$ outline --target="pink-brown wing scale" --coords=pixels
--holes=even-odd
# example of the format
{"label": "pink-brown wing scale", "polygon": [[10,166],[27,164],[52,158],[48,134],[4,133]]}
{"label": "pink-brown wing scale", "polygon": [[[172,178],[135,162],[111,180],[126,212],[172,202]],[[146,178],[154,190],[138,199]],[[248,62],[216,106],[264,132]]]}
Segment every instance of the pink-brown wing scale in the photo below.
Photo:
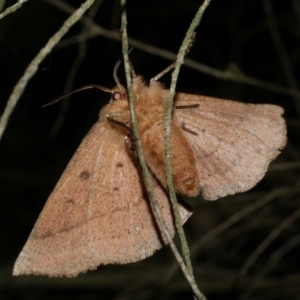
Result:
{"label": "pink-brown wing scale", "polygon": [[[280,152],[286,143],[286,126],[282,117],[283,109],[279,106],[264,104],[256,105],[196,95],[178,93],[175,100],[175,106],[184,106],[174,110],[174,119],[181,128],[194,151],[196,158],[202,196],[208,200],[214,200],[220,197],[245,191],[253,187],[264,176],[269,164]],[[199,104],[197,108],[187,106]]]}
{"label": "pink-brown wing scale", "polygon": [[[131,158],[125,145],[123,136],[109,126],[106,120],[97,123],[83,141],[51,194],[14,266],[14,275],[32,274],[36,275],[61,276],[73,277],[79,273],[94,269],[100,264],[117,263],[123,264],[137,261],[146,258],[162,247],[163,243],[152,215],[147,198],[142,187],[140,176],[137,165]],[[160,204],[165,219],[172,236],[174,232],[173,221],[168,199],[165,193],[158,183],[153,179],[156,196]],[[191,215],[190,211],[181,206],[181,215],[184,222]]]}

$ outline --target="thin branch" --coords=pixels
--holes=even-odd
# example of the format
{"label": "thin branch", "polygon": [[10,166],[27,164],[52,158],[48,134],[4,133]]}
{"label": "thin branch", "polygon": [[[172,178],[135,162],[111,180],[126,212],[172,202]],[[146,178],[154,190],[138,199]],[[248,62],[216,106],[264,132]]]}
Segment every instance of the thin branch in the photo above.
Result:
{"label": "thin branch", "polygon": [[133,85],[131,75],[129,58],[128,51],[127,23],[126,8],[126,0],[121,0],[122,13],[121,26],[122,45],[122,49],[124,60],[125,72],[127,84],[128,93],[130,102],[130,108],[132,127],[136,141],[137,154],[140,162],[143,177],[144,181],[153,211],[168,242],[173,252],[173,253],[181,268],[194,293],[199,300],[203,300],[206,299],[202,293],[199,290],[194,279],[190,274],[184,263],[182,258],[176,247],[168,230],[164,220],[158,203],[155,196],[149,172],[146,163],[143,151],[141,144],[137,121],[135,110],[135,96],[133,90]]}
{"label": "thin branch", "polygon": [[7,8],[4,12],[0,14],[0,19],[1,19],[10,14],[14,12],[20,8],[22,7],[23,3],[27,2],[29,0],[19,0],[17,3]]}
{"label": "thin branch", "polygon": [[[269,83],[247,75],[236,68],[235,69],[229,68],[226,70],[219,70],[211,67],[190,59],[186,58],[184,66],[222,80],[226,80],[257,87],[266,90],[290,96],[300,97],[300,92],[297,90],[280,86],[276,84]],[[147,53],[161,57],[171,61],[175,61],[177,54],[154,46],[129,37],[129,45],[134,48],[139,49]],[[120,40],[119,33],[114,30],[109,30],[102,27],[95,23],[87,17],[83,17],[81,21],[90,26],[94,31],[89,34],[88,38],[93,38],[98,35],[114,40],[118,41]],[[61,1],[55,0],[43,0],[57,7],[63,11],[71,14],[74,10],[72,7]],[[57,49],[76,43],[81,40],[81,36],[76,36],[61,42],[56,48]]]}
{"label": "thin branch", "polygon": [[173,107],[173,101],[175,94],[176,85],[179,74],[180,68],[184,61],[184,57],[188,50],[192,42],[194,33],[202,18],[203,13],[209,4],[211,0],[205,0],[200,7],[193,20],[188,30],[180,48],[177,57],[174,70],[172,73],[171,84],[168,98],[166,99],[167,111],[165,121],[165,148],[166,170],[167,184],[169,192],[171,202],[175,218],[175,222],[176,228],[180,238],[182,250],[183,255],[190,275],[194,278],[189,249],[186,239],[184,231],[182,227],[182,223],[179,211],[178,204],[172,178],[172,165],[171,158],[172,156],[170,143],[171,141],[171,126]]}
{"label": "thin branch", "polygon": [[28,82],[38,69],[39,64],[41,63],[46,56],[50,53],[53,48],[66,33],[82,16],[91,6],[95,0],[86,0],[76,12],[67,19],[59,30],[52,36],[44,47],[40,51],[36,57],[34,58],[25,71],[23,76],[19,80],[10,96],[7,104],[3,114],[0,121],[0,140],[6,127],[11,114],[13,111],[19,99],[23,93]]}

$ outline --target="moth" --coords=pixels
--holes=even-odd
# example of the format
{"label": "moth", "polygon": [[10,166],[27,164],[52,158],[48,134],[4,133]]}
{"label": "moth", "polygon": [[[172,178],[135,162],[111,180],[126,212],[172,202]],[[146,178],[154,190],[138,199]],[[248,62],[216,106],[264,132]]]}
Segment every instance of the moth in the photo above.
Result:
{"label": "moth", "polygon": [[[131,127],[127,90],[120,84],[115,71],[114,76],[117,85],[114,89],[100,88],[111,93],[110,102],[101,110],[99,119],[84,139],[65,170],[45,205],[29,237],[14,266],[13,275],[41,275],[74,277],[80,273],[95,269],[98,265],[114,263],[124,264],[138,261],[148,257],[168,243],[161,234],[156,220],[152,214],[141,176],[136,156],[125,141]],[[248,104],[198,95],[177,93],[174,100],[171,142],[172,161],[174,186],[178,193],[191,197],[200,194],[207,200],[213,200],[250,189],[264,176],[271,161],[275,159],[286,144],[286,129],[282,107],[266,104]],[[152,80],[148,86],[140,75],[132,78],[136,102],[136,112],[142,144],[147,164],[150,169],[156,197],[159,203],[169,231],[174,236],[174,221],[166,189],[166,181],[164,151],[166,100],[169,92],[160,82]],[[184,204],[180,202],[180,212],[183,224],[190,216],[192,211]]]}

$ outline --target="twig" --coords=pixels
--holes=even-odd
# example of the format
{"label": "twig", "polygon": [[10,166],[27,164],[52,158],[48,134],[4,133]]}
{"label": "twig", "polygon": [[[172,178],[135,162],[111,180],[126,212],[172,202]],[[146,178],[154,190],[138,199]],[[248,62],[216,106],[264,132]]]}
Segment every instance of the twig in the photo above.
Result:
{"label": "twig", "polygon": [[172,73],[171,83],[169,95],[166,101],[167,111],[165,121],[165,148],[166,170],[167,184],[169,192],[171,202],[175,218],[175,222],[176,228],[180,238],[182,250],[183,255],[190,275],[194,278],[191,261],[189,248],[185,236],[179,211],[178,204],[172,178],[172,165],[171,158],[172,156],[170,144],[171,138],[171,126],[173,107],[173,101],[175,94],[175,90],[180,68],[184,61],[184,57],[190,46],[196,29],[200,22],[203,14],[210,2],[210,0],[205,0],[200,7],[193,20],[188,30],[180,48],[177,57],[174,70]]}
{"label": "twig", "polygon": [[28,82],[38,69],[39,64],[41,63],[46,56],[50,53],[53,48],[70,28],[74,25],[91,6],[95,0],[86,0],[76,12],[70,17],[66,20],[62,26],[49,40],[46,45],[42,48],[38,54],[31,62],[25,71],[23,76],[19,80],[10,96],[7,104],[3,114],[0,120],[0,140],[6,127],[10,116],[14,109],[19,99],[23,93]]}
{"label": "twig", "polygon": [[0,14],[0,19],[1,19],[10,14],[14,12],[20,8],[22,7],[23,3],[27,2],[29,0],[19,0],[17,3],[7,8],[4,12]]}
{"label": "twig", "polygon": [[143,177],[144,181],[153,211],[173,252],[173,253],[181,268],[194,293],[199,300],[203,300],[206,299],[202,293],[199,290],[194,279],[190,274],[185,265],[182,258],[175,245],[164,221],[158,202],[156,201],[154,192],[151,180],[149,175],[149,171],[146,164],[140,140],[138,127],[137,120],[135,112],[135,100],[131,75],[128,51],[127,25],[126,6],[126,0],[121,0],[122,16],[121,23],[122,49],[124,60],[125,71],[127,84],[128,93],[130,101],[130,108],[132,127],[136,141],[137,154],[140,162]]}

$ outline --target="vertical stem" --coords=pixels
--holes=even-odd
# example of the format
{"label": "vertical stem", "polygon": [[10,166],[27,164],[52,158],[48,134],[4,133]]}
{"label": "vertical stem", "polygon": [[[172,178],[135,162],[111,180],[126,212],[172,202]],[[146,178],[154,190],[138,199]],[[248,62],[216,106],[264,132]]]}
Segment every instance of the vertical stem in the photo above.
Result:
{"label": "vertical stem", "polygon": [[171,126],[173,105],[173,101],[175,94],[175,90],[180,68],[184,61],[184,57],[192,41],[193,36],[196,28],[199,24],[201,20],[203,14],[210,2],[210,0],[205,0],[197,12],[188,30],[181,46],[178,53],[172,77],[169,95],[167,99],[167,112],[165,122],[165,131],[166,129],[165,144],[166,168],[167,184],[175,218],[175,223],[180,239],[182,250],[183,256],[188,269],[190,275],[193,276],[192,264],[191,263],[190,252],[182,226],[182,222],[180,217],[177,199],[172,179],[171,148],[170,144],[171,138]]}

